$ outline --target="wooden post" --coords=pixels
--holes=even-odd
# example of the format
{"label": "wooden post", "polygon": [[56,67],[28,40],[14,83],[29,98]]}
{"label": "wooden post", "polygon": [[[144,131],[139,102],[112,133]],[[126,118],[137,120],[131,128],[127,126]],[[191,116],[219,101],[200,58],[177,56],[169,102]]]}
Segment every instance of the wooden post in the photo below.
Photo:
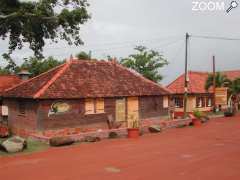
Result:
{"label": "wooden post", "polygon": [[187,116],[187,106],[188,90],[188,45],[189,35],[190,34],[186,33],[185,40],[185,76],[184,91],[184,118],[188,117]]}
{"label": "wooden post", "polygon": [[216,103],[214,102],[216,102],[215,98],[216,92],[216,76],[215,61],[215,57],[214,55],[212,60],[213,68],[213,110],[215,113],[216,109]]}

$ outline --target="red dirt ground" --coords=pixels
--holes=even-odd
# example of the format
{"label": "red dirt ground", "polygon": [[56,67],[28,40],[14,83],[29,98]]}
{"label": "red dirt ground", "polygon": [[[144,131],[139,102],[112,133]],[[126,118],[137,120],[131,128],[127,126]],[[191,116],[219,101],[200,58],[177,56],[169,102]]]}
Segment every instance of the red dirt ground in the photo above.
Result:
{"label": "red dirt ground", "polygon": [[149,179],[176,180],[240,180],[240,116],[233,118],[220,118],[212,120],[201,127],[190,127],[167,130],[160,134],[152,134],[146,135],[136,140],[123,139],[111,140],[106,140],[98,143],[88,144],[59,148],[52,148],[46,151],[29,155],[25,155],[12,157],[0,157],[0,179],[4,180],[96,180],[100,179],[107,180],[145,180]]}

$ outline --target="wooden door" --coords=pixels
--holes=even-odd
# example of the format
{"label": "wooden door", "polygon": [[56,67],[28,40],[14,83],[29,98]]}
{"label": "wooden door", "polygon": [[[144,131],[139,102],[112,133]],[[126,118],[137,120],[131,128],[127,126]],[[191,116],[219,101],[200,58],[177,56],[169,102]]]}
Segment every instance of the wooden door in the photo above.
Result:
{"label": "wooden door", "polygon": [[126,121],[126,102],[125,98],[120,98],[122,99],[117,99],[116,102],[116,121],[120,122],[125,121]]}
{"label": "wooden door", "polygon": [[128,127],[130,127],[131,128],[133,124],[133,121],[139,121],[139,106],[138,97],[128,97],[127,101],[128,113]]}

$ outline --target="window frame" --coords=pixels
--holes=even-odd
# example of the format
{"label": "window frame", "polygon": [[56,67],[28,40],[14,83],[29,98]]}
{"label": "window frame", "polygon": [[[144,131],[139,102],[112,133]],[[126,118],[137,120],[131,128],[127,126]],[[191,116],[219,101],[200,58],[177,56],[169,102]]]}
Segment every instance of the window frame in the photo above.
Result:
{"label": "window frame", "polygon": [[174,104],[175,108],[182,108],[183,106],[183,97],[174,97]]}
{"label": "window frame", "polygon": [[[85,107],[85,113],[83,114],[87,115],[100,114],[104,114],[105,112],[105,99],[103,98],[86,98],[85,101],[84,105]],[[87,106],[87,103],[91,103],[90,106],[89,105]],[[102,108],[103,109],[99,108],[99,104],[101,108],[102,106]],[[90,108],[86,108],[88,107],[92,107]],[[92,110],[87,110],[90,109]]]}

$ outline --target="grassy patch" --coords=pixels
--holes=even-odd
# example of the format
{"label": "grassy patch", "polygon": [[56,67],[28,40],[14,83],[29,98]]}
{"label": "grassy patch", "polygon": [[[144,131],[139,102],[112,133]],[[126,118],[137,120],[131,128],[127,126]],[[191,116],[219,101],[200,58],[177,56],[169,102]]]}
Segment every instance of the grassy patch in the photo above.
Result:
{"label": "grassy patch", "polygon": [[[26,154],[36,152],[42,151],[48,149],[49,145],[45,143],[38,141],[36,141],[29,139],[27,141],[27,150],[26,148],[23,152],[15,153],[8,153],[1,151],[0,152],[0,156],[9,156],[19,154]],[[7,139],[1,139],[0,137],[0,143],[1,143],[5,140]]]}

